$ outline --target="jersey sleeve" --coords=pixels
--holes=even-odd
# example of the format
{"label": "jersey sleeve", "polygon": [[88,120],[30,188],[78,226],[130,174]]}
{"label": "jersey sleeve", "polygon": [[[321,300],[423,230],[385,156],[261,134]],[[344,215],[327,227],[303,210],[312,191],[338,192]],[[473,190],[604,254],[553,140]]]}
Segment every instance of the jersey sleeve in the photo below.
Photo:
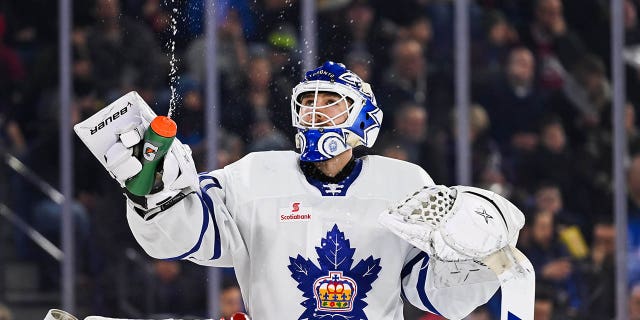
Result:
{"label": "jersey sleeve", "polygon": [[244,247],[238,228],[227,206],[227,200],[229,189],[225,168],[211,172],[199,175],[199,190],[185,190],[186,196],[164,210],[146,219],[136,211],[135,207],[131,201],[127,200],[127,220],[136,240],[149,255],[155,258],[172,260],[185,259],[199,264],[212,266],[229,267],[233,266],[233,257],[232,253]]}
{"label": "jersey sleeve", "polygon": [[446,262],[430,259],[428,255],[415,247],[407,257],[402,272],[402,293],[405,299],[418,308],[444,317],[448,319],[462,319],[479,306],[486,303],[495,293],[500,285],[496,275],[487,267],[473,261],[457,262]]}

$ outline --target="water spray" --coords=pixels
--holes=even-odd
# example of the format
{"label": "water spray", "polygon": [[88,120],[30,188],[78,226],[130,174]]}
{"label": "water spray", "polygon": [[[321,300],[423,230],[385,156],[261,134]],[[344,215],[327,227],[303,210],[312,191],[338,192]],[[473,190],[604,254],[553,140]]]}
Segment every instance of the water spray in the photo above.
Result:
{"label": "water spray", "polygon": [[[169,27],[172,35],[168,44],[170,51],[170,69],[169,74],[170,80],[171,96],[168,114],[167,116],[158,116],[154,118],[145,132],[143,142],[136,148],[140,148],[138,154],[142,163],[142,170],[135,176],[125,182],[126,187],[129,192],[138,196],[144,196],[149,194],[152,190],[157,181],[161,180],[161,173],[158,166],[164,158],[177,134],[177,125],[171,118],[175,110],[177,101],[176,88],[179,77],[177,74],[177,67],[175,55],[175,37],[177,33],[177,24],[175,14],[179,13],[177,9],[173,7]],[[176,0],[171,0],[172,5]]]}

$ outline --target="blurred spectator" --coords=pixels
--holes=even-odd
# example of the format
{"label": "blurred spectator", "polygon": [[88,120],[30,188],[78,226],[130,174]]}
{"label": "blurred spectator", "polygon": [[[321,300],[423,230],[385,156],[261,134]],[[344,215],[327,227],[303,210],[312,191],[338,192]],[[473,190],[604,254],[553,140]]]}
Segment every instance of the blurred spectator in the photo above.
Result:
{"label": "blurred spectator", "polygon": [[380,152],[380,155],[387,157],[404,161],[408,161],[409,157],[409,156],[406,150],[400,146],[398,145],[394,145],[390,144],[388,145],[384,145]]}
{"label": "blurred spectator", "polygon": [[177,92],[178,102],[175,104],[181,107],[175,109],[173,116],[178,126],[177,138],[183,143],[189,145],[193,153],[192,155],[197,168],[205,168],[204,160],[206,156],[205,142],[206,130],[204,108],[204,99],[202,95],[202,89],[199,83],[193,79],[188,75],[183,75],[177,87]]}
{"label": "blurred spectator", "polygon": [[561,241],[575,259],[584,259],[588,253],[588,248],[582,231],[587,227],[585,220],[588,220],[588,217],[582,217],[571,212],[564,208],[562,196],[560,190],[556,185],[550,184],[543,184],[535,191],[535,205],[534,212],[543,211],[552,213],[557,227],[557,232]]}
{"label": "blurred spectator", "polygon": [[299,1],[287,0],[262,0],[260,1],[255,1],[252,7],[254,14],[258,17],[255,30],[255,38],[261,40],[268,39],[270,34],[284,23],[288,23],[294,26],[300,26],[300,8]]}
{"label": "blurred spectator", "polygon": [[629,253],[628,257],[629,269],[629,279],[631,283],[640,282],[640,154],[634,154],[631,160],[627,172],[627,182],[628,198],[627,202],[628,216],[628,223]]}
{"label": "blurred spectator", "polygon": [[[71,207],[74,223],[76,260],[76,272],[80,275],[86,275],[90,272],[89,267],[93,244],[90,240],[90,210],[94,204],[93,196],[100,191],[101,183],[104,179],[105,174],[100,165],[76,136],[73,140],[73,149],[72,160],[75,165],[74,186],[74,192]],[[42,124],[37,140],[32,142],[28,165],[46,182],[54,186],[59,186],[60,173],[59,169],[60,149],[58,145],[59,129],[56,119],[41,118],[39,113],[35,118]],[[32,223],[32,226],[59,247],[61,239],[62,206],[47,195],[38,192],[31,195],[28,205],[31,211],[24,218]],[[43,251],[37,250],[32,258],[41,266],[41,275],[40,289],[44,291],[58,288],[60,284],[60,266],[58,262]]]}
{"label": "blurred spectator", "polygon": [[599,222],[593,226],[593,239],[591,255],[590,259],[586,265],[586,270],[583,270],[585,291],[586,295],[584,302],[585,305],[584,316],[594,319],[613,319],[615,314],[615,240],[616,233],[615,228],[611,222]]}
{"label": "blurred spectator", "polygon": [[[57,7],[56,3],[33,0],[27,0],[25,1],[3,1],[2,6],[2,11],[5,11],[8,25],[7,32],[7,38],[15,47],[18,51],[23,61],[27,64],[32,63],[39,50],[41,50],[55,43],[57,36],[57,15],[51,13],[57,12]],[[85,10],[81,10],[82,13],[75,13],[76,17],[83,14],[87,14]],[[87,9],[81,3],[80,8]]]}
{"label": "blurred spectator", "polygon": [[533,192],[539,185],[551,183],[559,187],[566,203],[567,210],[575,212],[597,214],[589,201],[588,175],[581,172],[581,167],[577,165],[578,159],[583,159],[579,150],[572,149],[568,142],[561,122],[556,117],[551,117],[545,120],[540,130],[541,143],[534,153],[520,159],[516,171],[517,179],[515,183],[529,192]]}
{"label": "blurred spectator", "polygon": [[218,149],[216,155],[216,159],[218,163],[218,168],[221,168],[238,160],[245,155],[244,148],[244,143],[240,137],[232,133],[227,132],[221,128],[218,128],[218,140],[219,138]]}
{"label": "blurred spectator", "polygon": [[373,57],[366,51],[356,50],[349,52],[345,58],[345,66],[361,78],[365,82],[370,84],[373,80]]}
{"label": "blurred spectator", "polygon": [[[287,102],[281,106],[287,106],[289,103],[289,98],[293,88],[304,75],[301,75],[301,64],[302,58],[301,56],[302,50],[306,49],[301,43],[294,24],[288,23],[283,23],[267,35],[266,41],[268,45],[266,52],[271,63],[272,83],[269,84],[273,87],[276,99]],[[287,116],[278,117],[278,119],[271,119],[278,122],[281,119],[288,119],[289,114],[287,112]]]}
{"label": "blurred spectator", "polygon": [[221,112],[223,126],[235,134],[240,135],[245,143],[250,143],[254,137],[255,126],[259,123],[267,125],[267,129],[280,131],[290,139],[294,136],[294,131],[290,123],[290,109],[288,101],[284,100],[282,92],[278,89],[273,77],[273,66],[270,59],[264,55],[256,55],[251,58],[241,86],[235,88],[229,92],[226,100],[228,104]]}
{"label": "blurred spectator", "polygon": [[[91,227],[90,215],[96,204],[96,195],[102,191],[103,183],[107,178],[108,174],[102,170],[100,164],[78,138],[74,136],[72,159],[75,173],[73,177],[74,191],[71,207],[74,222],[75,244],[77,255],[75,268],[78,275],[87,276],[91,274],[91,260],[96,253],[93,247],[94,243],[90,241]],[[33,121],[39,123],[37,135],[31,142],[27,164],[32,169],[46,182],[53,186],[59,186],[60,173],[59,166],[60,157],[59,138],[59,109],[55,102],[57,97],[53,90],[49,90],[41,95],[42,100],[37,112],[33,114]],[[24,218],[36,229],[58,246],[61,242],[61,230],[62,206],[56,202],[48,195],[38,192],[30,194],[28,205],[29,211],[25,213]],[[42,251],[37,249],[32,257],[41,267],[41,290],[50,290],[58,288],[60,282],[59,263]],[[100,104],[91,92],[87,93],[78,88],[71,110],[72,121],[81,121],[83,117],[91,114],[99,108]],[[75,65],[72,71],[75,80],[81,76],[84,69]],[[78,64],[82,65],[83,60],[77,60]]]}
{"label": "blurred spectator", "polygon": [[[636,110],[633,104],[627,102],[625,106],[625,110],[624,125],[627,141],[628,147],[628,153],[634,154],[640,152],[640,130],[636,122],[637,121]],[[611,144],[608,145],[611,146]]]}
{"label": "blurred spectator", "polygon": [[611,98],[611,89],[607,79],[605,66],[601,59],[593,55],[586,55],[576,63],[571,75],[566,77],[562,91],[557,93],[550,97],[548,104],[551,112],[558,114],[561,118],[571,143],[577,145],[582,145],[591,133],[603,126],[608,127],[609,123],[604,123],[603,119],[610,110]]}
{"label": "blurred spectator", "polygon": [[327,45],[319,53],[321,60],[343,61],[348,52],[354,51],[377,52],[381,51],[381,48],[377,47],[377,39],[380,35],[376,21],[376,13],[374,7],[366,1],[357,0],[351,2],[347,7],[338,9],[328,10],[324,10],[319,13],[319,42]]}
{"label": "blurred spectator", "polygon": [[[638,8],[640,5],[639,1],[626,0],[624,2],[624,11],[625,39],[626,49],[639,48],[640,42],[640,27],[638,19]],[[626,88],[636,88],[640,87],[640,64],[636,63],[631,63],[627,59],[626,76]],[[628,98],[636,108],[640,108],[640,90],[627,90],[626,94]],[[607,49],[610,47],[605,44],[602,45]],[[605,52],[608,54],[611,52],[607,51]],[[604,61],[609,61],[609,59],[605,59]],[[606,58],[607,56],[600,55]]]}
{"label": "blurred spectator", "polygon": [[[217,68],[221,77],[221,89],[223,93],[236,87],[241,85],[243,72],[246,71],[249,58],[247,43],[243,31],[243,27],[239,18],[238,12],[231,9],[218,29],[217,35],[218,39],[216,48],[217,50]],[[200,83],[205,83],[206,79],[206,44],[206,37],[202,36],[190,42],[185,53],[185,66],[188,72]]]}
{"label": "blurred spectator", "polygon": [[636,44],[640,43],[640,31],[638,23],[638,5],[637,1],[625,0],[623,6],[624,4],[624,17],[625,39],[625,44]]}
{"label": "blurred spectator", "polygon": [[[613,130],[611,124],[611,111],[609,107],[603,112],[599,127],[595,127],[589,132],[584,132],[583,135],[587,136],[586,144],[581,148],[582,160],[576,164],[583,179],[587,182],[586,184],[590,189],[589,193],[606,200],[592,202],[592,212],[597,215],[606,216],[612,211],[611,202],[607,200],[612,198],[613,190],[610,188],[613,182],[612,171],[612,159],[611,155],[613,151]],[[637,154],[640,150],[640,132],[636,123],[636,116],[634,107],[628,102],[625,108],[624,126],[627,142],[627,153],[631,155]]]}
{"label": "blurred spectator", "polygon": [[95,9],[96,15],[96,22],[89,32],[87,41],[94,67],[96,86],[101,94],[116,98],[132,88],[139,88],[144,89],[155,88],[164,78],[162,71],[166,70],[167,63],[160,64],[161,55],[159,47],[149,29],[141,23],[121,14],[119,0],[97,0]]}
{"label": "blurred spectator", "polygon": [[4,149],[19,157],[23,155],[27,150],[27,146],[25,138],[19,125],[15,120],[11,118],[11,112],[6,109],[1,103],[0,106],[0,127],[4,129],[0,134],[0,149]]}
{"label": "blurred spectator", "polygon": [[[182,317],[186,315],[201,314],[205,314],[206,306],[206,288],[205,283],[201,280],[206,276],[203,268],[194,264],[181,261],[159,260],[153,260],[151,263],[151,280],[148,286],[138,284],[131,287],[135,294],[131,296],[134,300],[143,299],[150,295],[151,301],[137,301],[136,306],[143,306],[147,303],[148,310],[144,310],[146,315],[161,315],[161,317]],[[142,275],[142,279],[146,276]]]}
{"label": "blurred spectator", "polygon": [[425,14],[421,14],[417,13],[413,18],[408,20],[408,24],[398,30],[398,38],[407,38],[415,40],[422,45],[424,51],[427,52],[430,46],[430,43],[433,37],[433,32],[430,20]]}
{"label": "blurred spectator", "polygon": [[427,62],[424,56],[423,47],[415,40],[407,39],[405,40],[398,40],[394,45],[391,52],[392,60],[391,66],[385,72],[381,81],[380,92],[377,97],[380,106],[385,113],[385,120],[394,124],[393,115],[403,102],[411,102],[423,105],[427,102]]}
{"label": "blurred spectator", "polygon": [[566,72],[566,70],[571,70],[573,62],[577,61],[585,52],[584,46],[568,27],[563,14],[563,5],[561,0],[536,0],[534,8],[534,19],[530,24],[527,30],[523,30],[520,34],[524,42],[533,52],[539,62],[538,68],[540,75],[540,81],[542,88],[548,91],[558,90],[562,87]]}
{"label": "blurred spectator", "polygon": [[[133,17],[142,22],[147,26],[155,38],[157,43],[161,44],[160,48],[164,54],[174,52],[181,55],[187,45],[193,40],[195,36],[189,27],[190,19],[198,20],[189,15],[192,12],[188,10],[188,1],[137,0],[127,0],[122,3],[122,12],[126,15]],[[175,30],[171,26],[175,25]]]}
{"label": "blurred spectator", "polygon": [[572,154],[569,150],[569,146],[566,140],[565,132],[561,122],[556,118],[550,118],[543,123],[540,129],[540,144],[532,155],[523,160],[523,167],[517,170],[519,184],[531,191],[535,190],[536,186],[544,181],[548,181],[552,182],[560,187],[561,191],[569,191],[572,184],[572,170],[573,162],[571,158]]}
{"label": "blurred spectator", "polygon": [[484,25],[485,36],[481,38],[472,40],[471,62],[473,71],[472,76],[474,83],[481,83],[489,77],[495,78],[502,73],[503,67],[511,50],[510,48],[518,41],[519,37],[518,33],[510,24],[502,13],[498,11],[492,10],[485,13],[483,27]]}
{"label": "blurred spectator", "polygon": [[555,297],[563,308],[561,309],[571,314],[576,314],[579,310],[581,306],[581,299],[578,284],[577,273],[567,250],[557,239],[553,213],[540,211],[534,215],[532,220],[531,235],[531,244],[528,248],[524,248],[527,256],[536,270],[537,280],[548,283],[553,286],[556,293]]}
{"label": "blurred spectator", "polygon": [[632,154],[629,165],[627,169],[627,178],[628,200],[628,209],[631,217],[635,217],[637,216],[640,220],[640,154]]}
{"label": "blurred spectator", "polygon": [[[605,179],[608,184],[611,180],[610,172],[611,168],[611,158],[602,155],[611,154],[612,150],[613,132],[612,128],[610,103],[602,114],[601,124],[589,134],[585,149],[596,162],[597,170],[599,174],[607,174],[600,179]],[[634,154],[640,152],[640,130],[637,123],[636,110],[634,106],[631,102],[627,102],[624,108],[624,130],[626,135],[627,149],[627,153]]]}
{"label": "blurred spectator", "polygon": [[565,208],[561,191],[557,185],[553,184],[541,183],[535,192],[535,210],[544,211],[553,213],[558,224],[569,226],[570,225],[579,225],[583,228],[585,225],[584,221],[585,217],[581,217],[569,211]]}
{"label": "blurred spectator", "polygon": [[[471,104],[469,112],[469,138],[471,145],[471,154],[472,185],[478,186],[483,188],[490,189],[508,198],[509,188],[502,171],[502,156],[498,147],[494,140],[489,135],[489,130],[491,123],[487,113],[484,107],[478,104]],[[449,165],[448,170],[450,174],[455,171],[455,164],[457,160],[455,148],[456,143],[454,140],[457,135],[457,122],[455,116],[455,109],[451,114],[452,124],[447,143],[446,142],[448,160],[446,161]]]}
{"label": "blurred spectator", "polygon": [[[33,227],[57,246],[61,246],[61,235],[62,207],[58,204],[49,199],[41,199],[32,206],[33,216]],[[77,274],[86,274],[87,270],[86,260],[88,259],[90,235],[89,214],[86,207],[79,202],[74,200],[71,205],[71,212],[73,216],[74,226],[75,231],[74,240],[75,250],[81,258],[76,260],[77,265],[75,266]],[[40,265],[41,269],[40,289],[44,291],[54,290],[60,287],[60,267],[58,262],[46,253],[41,251],[37,251],[35,260]]]}
{"label": "blurred spectator", "polygon": [[278,150],[289,150],[293,148],[290,142],[291,139],[275,128],[269,119],[264,116],[258,116],[256,119],[251,132],[252,136],[251,142],[247,147],[247,152],[267,151]]}
{"label": "blurred spectator", "polygon": [[10,309],[6,306],[0,303],[0,320],[13,320],[13,317]]}
{"label": "blurred spectator", "polygon": [[637,284],[633,285],[630,291],[629,298],[629,319],[632,320],[640,320],[640,284]]}
{"label": "blurred spectator", "polygon": [[499,144],[502,151],[509,155],[515,152],[530,152],[534,150],[538,142],[537,129],[543,113],[542,103],[539,92],[535,84],[535,61],[531,51],[524,47],[514,47],[509,53],[504,72],[494,81],[487,81],[477,89],[475,94],[480,102],[485,105],[492,123],[490,131],[492,136]]}
{"label": "blurred spectator", "polygon": [[587,0],[583,1],[563,1],[564,8],[563,12],[568,26],[580,38],[587,48],[588,52],[592,52],[597,54],[605,61],[609,61],[610,51],[610,42],[601,40],[610,38],[611,31],[610,27],[611,23],[611,19],[609,14],[610,6],[610,2],[595,0]]}
{"label": "blurred spectator", "polygon": [[449,174],[447,164],[445,142],[441,133],[434,133],[429,131],[428,122],[428,115],[426,110],[418,104],[412,103],[405,103],[396,111],[392,130],[384,135],[381,144],[382,150],[393,151],[387,149],[395,147],[399,148],[406,153],[408,161],[418,164],[427,170],[432,178],[442,184],[446,184],[449,179]]}
{"label": "blurred spectator", "polygon": [[220,300],[219,304],[220,310],[220,315],[218,318],[230,319],[233,314],[237,312],[245,312],[243,302],[240,289],[237,282],[226,279],[223,283],[221,292],[220,293]]}
{"label": "blurred spectator", "polygon": [[7,44],[5,39],[7,28],[5,14],[0,10],[0,72],[3,76],[0,79],[0,103],[3,101],[8,102],[12,100],[12,94],[26,77],[26,72],[21,59],[16,50]]}
{"label": "blurred spectator", "polygon": [[536,283],[536,289],[534,311],[534,320],[552,320],[554,317],[554,292],[552,287],[551,289],[548,285]]}
{"label": "blurred spectator", "polygon": [[508,196],[509,188],[502,171],[502,156],[497,144],[489,135],[489,130],[492,124],[484,107],[478,104],[473,104],[470,109],[470,139],[472,151],[472,184],[497,192],[504,196]]}
{"label": "blurred spectator", "polygon": [[21,87],[26,79],[26,71],[18,54],[13,48],[7,45],[5,39],[7,28],[5,14],[0,10],[0,76],[0,107],[0,125],[3,129],[0,135],[4,141],[0,142],[0,147],[7,147],[15,154],[20,155],[26,152],[27,147],[24,134],[16,118],[15,106],[18,101]]}

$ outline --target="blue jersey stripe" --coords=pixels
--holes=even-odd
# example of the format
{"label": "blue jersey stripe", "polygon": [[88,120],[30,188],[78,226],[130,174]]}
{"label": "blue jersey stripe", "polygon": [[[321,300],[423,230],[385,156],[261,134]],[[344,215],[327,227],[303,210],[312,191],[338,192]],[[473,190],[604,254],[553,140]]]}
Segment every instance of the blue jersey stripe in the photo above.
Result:
{"label": "blue jersey stripe", "polygon": [[167,260],[179,260],[184,258],[197,251],[200,247],[201,246],[203,237],[207,229],[209,220],[209,214],[206,206],[201,197],[200,197],[203,213],[203,222],[198,240],[194,247],[187,252],[181,255],[175,257],[164,259]]}
{"label": "blue jersey stripe", "polygon": [[441,315],[432,304],[428,298],[426,292],[426,281],[428,268],[427,266],[429,260],[427,256],[423,261],[419,275],[416,288],[420,299],[424,306],[431,312],[437,315]]}
{"label": "blue jersey stripe", "polygon": [[212,178],[213,177],[205,174],[207,173],[200,173],[198,177],[200,182],[201,182],[208,179],[213,180]]}
{"label": "blue jersey stripe", "polygon": [[510,312],[508,312],[508,316],[507,320],[523,320]]}
{"label": "blue jersey stripe", "polygon": [[[212,200],[209,195],[203,192],[202,195],[207,206],[210,209],[211,213],[214,230],[214,252],[212,258],[209,260],[214,260],[220,258],[221,254],[221,247],[220,234],[215,215],[215,208]],[[203,206],[205,205],[203,202]]]}
{"label": "blue jersey stripe", "polygon": [[419,253],[404,266],[401,272],[401,279],[405,279],[403,278],[410,274],[411,274],[413,268],[415,264],[422,260],[422,259],[426,257],[428,262],[429,258],[425,252],[422,251]]}
{"label": "blue jersey stripe", "polygon": [[215,183],[212,183],[208,184],[201,188],[203,193],[207,192],[210,188],[214,187],[218,187],[220,186]]}

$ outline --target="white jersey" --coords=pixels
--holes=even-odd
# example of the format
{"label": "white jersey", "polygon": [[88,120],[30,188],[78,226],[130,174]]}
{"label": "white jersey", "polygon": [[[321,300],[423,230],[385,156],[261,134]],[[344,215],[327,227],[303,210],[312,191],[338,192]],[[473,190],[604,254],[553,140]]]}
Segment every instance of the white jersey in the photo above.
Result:
{"label": "white jersey", "polygon": [[452,319],[464,317],[477,306],[486,302],[499,286],[496,276],[486,268],[476,263],[449,263],[429,261],[429,257],[379,224],[377,216],[394,203],[423,186],[434,184],[427,173],[416,165],[379,156],[368,156],[358,159],[352,173],[340,183],[325,183],[306,177],[300,169],[296,152],[255,152],[222,169],[200,175],[200,185],[197,191],[146,222],[128,203],[128,221],[136,239],[149,255],[161,259],[185,259],[202,265],[234,267],[248,313],[255,319],[403,319],[402,296],[417,307]]}

